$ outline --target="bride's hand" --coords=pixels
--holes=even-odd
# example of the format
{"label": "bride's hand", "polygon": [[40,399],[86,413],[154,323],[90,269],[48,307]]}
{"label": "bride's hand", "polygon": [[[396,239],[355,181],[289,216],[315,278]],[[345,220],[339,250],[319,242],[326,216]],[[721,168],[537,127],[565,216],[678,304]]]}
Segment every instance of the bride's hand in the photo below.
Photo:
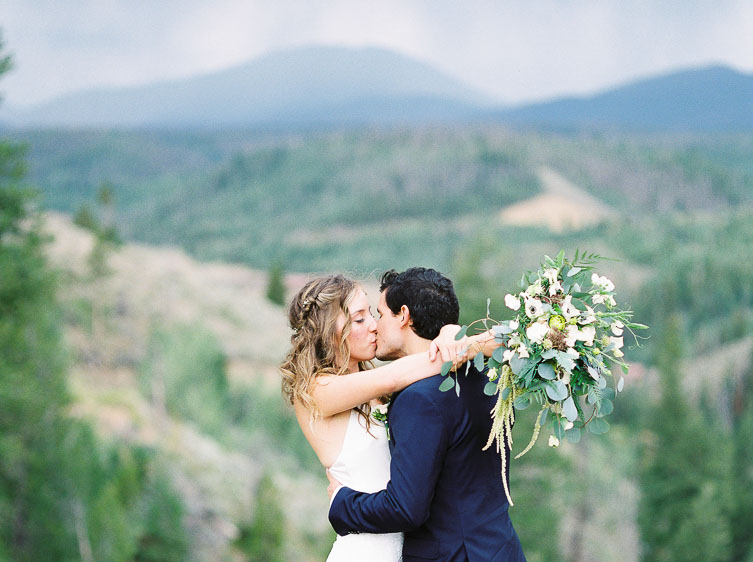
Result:
{"label": "bride's hand", "polygon": [[459,325],[448,324],[441,329],[439,336],[432,341],[429,350],[429,357],[433,362],[439,353],[442,363],[452,361],[454,369],[466,361],[468,357],[468,348],[471,342],[468,336],[464,336],[458,340],[455,337],[461,328]]}

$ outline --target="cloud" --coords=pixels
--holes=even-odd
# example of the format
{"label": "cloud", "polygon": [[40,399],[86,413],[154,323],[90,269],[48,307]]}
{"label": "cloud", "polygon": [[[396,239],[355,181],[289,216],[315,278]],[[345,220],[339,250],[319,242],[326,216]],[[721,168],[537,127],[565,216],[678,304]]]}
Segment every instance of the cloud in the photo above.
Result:
{"label": "cloud", "polygon": [[573,93],[587,93],[648,74],[711,62],[725,62],[744,70],[753,70],[753,4],[743,0],[634,1],[542,0],[531,2],[476,0],[460,3],[447,0],[278,0],[274,2],[235,0],[67,0],[3,0],[0,16],[8,48],[15,54],[17,68],[2,84],[10,104],[28,105],[68,91],[107,85],[129,85],[181,77],[226,68],[273,50],[312,43],[387,47],[426,61],[484,91],[509,102]]}

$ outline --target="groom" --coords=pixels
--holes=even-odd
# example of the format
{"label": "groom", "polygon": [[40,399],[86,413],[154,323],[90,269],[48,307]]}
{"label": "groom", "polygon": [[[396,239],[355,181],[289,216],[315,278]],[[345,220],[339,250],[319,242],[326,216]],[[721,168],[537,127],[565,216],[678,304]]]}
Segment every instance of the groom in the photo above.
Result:
{"label": "groom", "polygon": [[[394,395],[388,413],[391,455],[390,480],[385,490],[367,495],[342,486],[331,477],[330,491],[335,490],[328,516],[337,534],[404,532],[403,561],[408,562],[418,560],[489,562],[526,561],[519,541],[508,515],[508,506],[501,479],[501,459],[494,447],[482,452],[491,428],[490,412],[497,398],[482,393],[487,378],[472,367],[466,378],[464,368],[459,370],[460,395],[437,390],[443,378],[439,374],[415,383]],[[459,306],[451,281],[432,269],[412,268],[400,273],[388,271],[381,278],[377,340],[377,357],[388,361],[408,354],[427,351],[442,325],[458,323]]]}

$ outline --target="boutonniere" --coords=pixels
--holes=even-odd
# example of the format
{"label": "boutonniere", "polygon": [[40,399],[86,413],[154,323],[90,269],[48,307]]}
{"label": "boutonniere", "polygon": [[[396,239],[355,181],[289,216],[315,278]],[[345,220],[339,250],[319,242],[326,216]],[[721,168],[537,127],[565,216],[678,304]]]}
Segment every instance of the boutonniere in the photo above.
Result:
{"label": "boutonniere", "polygon": [[388,440],[390,440],[390,434],[388,420],[388,416],[389,402],[385,404],[380,404],[376,406],[372,409],[372,418],[377,421],[382,422],[385,428]]}

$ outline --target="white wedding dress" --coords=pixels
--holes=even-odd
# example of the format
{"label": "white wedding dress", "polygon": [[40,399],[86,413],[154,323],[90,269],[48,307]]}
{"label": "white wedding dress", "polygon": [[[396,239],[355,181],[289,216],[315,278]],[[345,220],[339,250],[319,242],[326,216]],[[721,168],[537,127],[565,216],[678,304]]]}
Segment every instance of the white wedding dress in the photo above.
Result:
{"label": "white wedding dress", "polygon": [[[390,478],[390,452],[385,428],[380,422],[372,420],[370,428],[371,434],[367,433],[363,417],[355,410],[351,410],[341,451],[336,460],[329,469],[330,474],[342,484],[352,489],[369,493],[384,490]],[[379,534],[360,533],[337,536],[326,562],[399,562],[402,558],[403,533]]]}

